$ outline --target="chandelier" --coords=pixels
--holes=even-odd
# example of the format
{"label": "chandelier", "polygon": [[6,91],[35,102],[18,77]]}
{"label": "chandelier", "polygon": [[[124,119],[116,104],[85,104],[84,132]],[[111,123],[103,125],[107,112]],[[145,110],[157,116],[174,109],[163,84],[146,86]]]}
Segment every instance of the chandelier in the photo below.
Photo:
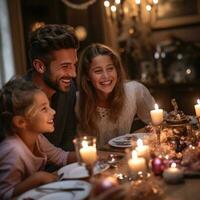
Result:
{"label": "chandelier", "polygon": [[127,15],[130,17],[137,17],[141,20],[139,21],[147,22],[150,20],[151,16],[150,16],[153,9],[156,9],[158,4],[158,0],[104,0],[104,6],[106,10],[107,15],[112,18],[112,21],[114,18],[115,20],[118,15]]}
{"label": "chandelier", "polygon": [[87,0],[83,3],[76,3],[78,4],[74,3],[73,3],[69,0],[61,0],[64,4],[73,9],[80,10],[86,10],[89,6],[93,5],[96,1],[97,0]]}

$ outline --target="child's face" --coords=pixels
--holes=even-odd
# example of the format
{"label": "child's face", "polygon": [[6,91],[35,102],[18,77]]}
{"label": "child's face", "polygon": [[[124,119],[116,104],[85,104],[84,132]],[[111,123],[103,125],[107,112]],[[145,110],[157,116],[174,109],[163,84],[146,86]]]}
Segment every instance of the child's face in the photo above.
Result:
{"label": "child's face", "polygon": [[32,132],[39,133],[53,132],[54,130],[54,123],[53,119],[55,114],[55,111],[50,107],[48,98],[47,98],[46,94],[41,91],[42,92],[37,92],[34,96],[34,100],[33,107],[32,105],[28,112],[27,123],[27,129]]}
{"label": "child's face", "polygon": [[111,59],[109,56],[106,55],[102,56],[100,55],[94,58],[93,58],[92,62],[90,66],[89,74],[89,78],[93,85],[96,90],[98,96],[105,96],[107,97],[113,90],[116,84],[117,80],[117,72],[112,60]]}

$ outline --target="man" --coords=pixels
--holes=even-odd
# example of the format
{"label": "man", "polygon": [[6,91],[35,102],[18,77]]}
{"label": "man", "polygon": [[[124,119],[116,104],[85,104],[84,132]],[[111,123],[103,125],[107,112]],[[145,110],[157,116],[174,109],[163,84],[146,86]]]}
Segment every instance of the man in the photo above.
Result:
{"label": "man", "polygon": [[74,109],[76,96],[75,92],[76,92],[75,84],[73,79],[76,77],[77,51],[79,44],[78,40],[75,35],[72,27],[65,25],[46,25],[29,34],[29,55],[32,68],[25,76],[25,80],[31,80],[41,87],[42,89],[47,95],[50,101],[51,107],[55,109],[56,113],[54,121],[55,129],[54,133],[46,135],[50,142],[57,146],[62,148],[68,151],[73,150],[73,143],[72,141],[75,135],[76,129],[76,121]]}

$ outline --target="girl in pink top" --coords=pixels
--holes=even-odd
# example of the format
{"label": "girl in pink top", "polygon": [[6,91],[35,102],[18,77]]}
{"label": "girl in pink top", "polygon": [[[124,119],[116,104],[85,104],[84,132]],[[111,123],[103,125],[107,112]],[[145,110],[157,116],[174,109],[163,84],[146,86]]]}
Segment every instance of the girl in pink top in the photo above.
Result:
{"label": "girl in pink top", "polygon": [[0,92],[0,166],[0,199],[10,199],[32,188],[57,180],[57,175],[43,171],[46,164],[51,163],[58,166],[62,166],[73,160],[74,160],[73,155],[58,148],[51,144],[41,133],[49,133],[54,131],[54,123],[53,119],[56,112],[49,106],[49,101],[45,93],[31,82],[28,82],[20,78],[16,78],[6,83]]}

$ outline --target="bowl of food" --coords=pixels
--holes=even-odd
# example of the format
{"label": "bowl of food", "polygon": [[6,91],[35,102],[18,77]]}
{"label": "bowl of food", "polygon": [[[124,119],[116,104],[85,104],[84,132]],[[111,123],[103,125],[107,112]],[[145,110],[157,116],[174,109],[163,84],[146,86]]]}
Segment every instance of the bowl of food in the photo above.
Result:
{"label": "bowl of food", "polygon": [[165,119],[166,122],[170,124],[179,124],[188,123],[189,121],[189,117],[182,112],[184,111],[178,110],[177,111],[173,111],[169,112]]}

